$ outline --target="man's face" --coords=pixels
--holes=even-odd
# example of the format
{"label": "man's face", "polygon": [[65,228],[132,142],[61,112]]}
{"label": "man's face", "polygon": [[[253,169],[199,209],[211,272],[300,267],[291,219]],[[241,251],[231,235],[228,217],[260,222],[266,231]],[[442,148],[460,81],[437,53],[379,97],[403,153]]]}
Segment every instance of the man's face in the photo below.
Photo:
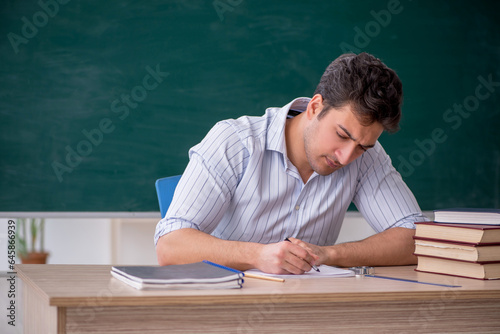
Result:
{"label": "man's face", "polygon": [[363,126],[353,113],[350,104],[339,108],[331,108],[324,117],[319,120],[316,113],[304,130],[304,141],[306,156],[310,166],[317,173],[321,175],[328,175],[348,164],[352,162],[367,150],[374,146],[377,140],[383,131],[383,126],[376,122],[368,126]]}

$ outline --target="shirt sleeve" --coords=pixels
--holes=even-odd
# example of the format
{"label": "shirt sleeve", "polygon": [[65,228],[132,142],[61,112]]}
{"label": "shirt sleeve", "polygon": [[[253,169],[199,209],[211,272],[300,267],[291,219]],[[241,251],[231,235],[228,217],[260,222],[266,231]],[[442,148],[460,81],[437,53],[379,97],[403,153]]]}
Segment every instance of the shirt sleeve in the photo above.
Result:
{"label": "shirt sleeve", "polygon": [[193,228],[209,234],[215,229],[225,213],[245,167],[248,156],[248,152],[239,139],[237,134],[228,122],[220,122],[209,132],[202,142],[191,149],[189,153],[190,160],[177,186],[171,203],[164,218],[159,221],[156,228],[154,241],[156,245],[159,238],[163,235],[182,228]]}
{"label": "shirt sleeve", "polygon": [[428,221],[429,219],[423,215],[417,202],[413,194],[403,180],[401,176],[392,165],[391,159],[378,142],[374,148],[369,150],[357,161],[359,173],[357,186],[353,202],[372,228],[377,232],[381,232],[389,228],[396,227],[402,227],[415,229],[415,222],[422,221]]}

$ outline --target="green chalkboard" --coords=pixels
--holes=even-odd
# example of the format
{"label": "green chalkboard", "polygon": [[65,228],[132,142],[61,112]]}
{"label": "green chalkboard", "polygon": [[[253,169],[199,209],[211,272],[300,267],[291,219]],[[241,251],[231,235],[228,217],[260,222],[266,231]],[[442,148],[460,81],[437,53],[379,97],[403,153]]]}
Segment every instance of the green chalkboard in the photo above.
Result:
{"label": "green chalkboard", "polygon": [[0,6],[0,211],[85,212],[140,212],[159,211],[153,182],[158,178],[181,173],[188,161],[187,153],[218,120],[246,115],[262,115],[267,107],[284,105],[297,96],[311,96],[322,73],[331,60],[346,51],[366,51],[374,54],[399,73],[404,85],[405,97],[402,130],[394,135],[383,135],[380,140],[416,196],[422,208],[427,210],[453,206],[500,207],[500,24],[498,18],[500,3],[495,1],[419,1],[415,0],[353,1],[263,1],[259,0],[159,1],[4,0]]}

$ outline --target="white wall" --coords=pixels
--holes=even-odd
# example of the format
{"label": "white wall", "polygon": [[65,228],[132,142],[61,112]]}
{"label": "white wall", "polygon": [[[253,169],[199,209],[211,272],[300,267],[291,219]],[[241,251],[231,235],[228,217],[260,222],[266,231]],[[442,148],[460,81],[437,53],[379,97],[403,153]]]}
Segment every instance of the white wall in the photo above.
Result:
{"label": "white wall", "polygon": [[111,223],[110,219],[83,219],[59,218],[57,219],[46,219],[45,224],[46,234],[45,245],[46,249],[50,254],[48,260],[49,264],[111,264],[111,242],[112,238]]}

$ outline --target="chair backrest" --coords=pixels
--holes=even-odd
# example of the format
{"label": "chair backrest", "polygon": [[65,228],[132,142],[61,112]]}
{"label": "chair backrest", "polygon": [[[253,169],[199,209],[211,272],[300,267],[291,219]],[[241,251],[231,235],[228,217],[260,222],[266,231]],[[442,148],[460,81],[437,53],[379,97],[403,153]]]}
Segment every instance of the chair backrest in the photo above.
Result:
{"label": "chair backrest", "polygon": [[172,176],[158,179],[155,183],[160,210],[162,219],[164,218],[170,204],[172,200],[175,189],[180,179],[181,175]]}

